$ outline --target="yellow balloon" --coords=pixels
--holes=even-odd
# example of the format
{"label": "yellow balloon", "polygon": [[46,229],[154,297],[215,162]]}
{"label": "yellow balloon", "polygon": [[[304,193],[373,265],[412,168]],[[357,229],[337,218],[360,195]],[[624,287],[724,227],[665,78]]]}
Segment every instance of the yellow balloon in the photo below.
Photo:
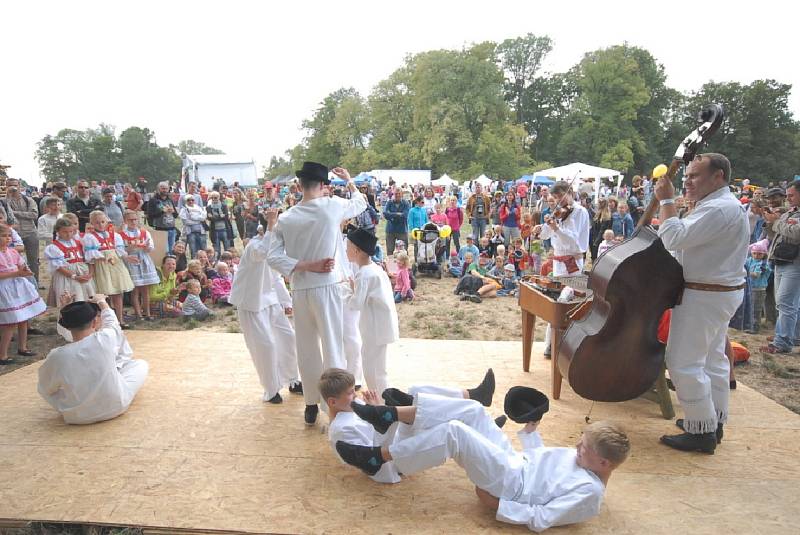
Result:
{"label": "yellow balloon", "polygon": [[452,232],[452,228],[448,225],[444,225],[440,228],[439,235],[442,238],[449,238]]}
{"label": "yellow balloon", "polygon": [[658,164],[653,170],[652,174],[653,178],[659,178],[665,175],[668,171],[668,167],[664,164]]}

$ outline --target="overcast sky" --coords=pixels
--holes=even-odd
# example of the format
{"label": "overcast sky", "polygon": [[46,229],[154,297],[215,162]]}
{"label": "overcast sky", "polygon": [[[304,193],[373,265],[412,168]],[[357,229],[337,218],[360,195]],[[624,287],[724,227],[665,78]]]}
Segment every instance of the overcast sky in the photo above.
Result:
{"label": "overcast sky", "polygon": [[62,128],[84,129],[108,122],[120,131],[132,125],[153,129],[161,146],[188,138],[202,141],[234,155],[254,157],[260,166],[301,140],[300,123],[330,91],[352,85],[366,96],[374,85],[401,65],[405,54],[490,40],[498,41],[530,32],[551,37],[556,44],[544,67],[549,72],[563,71],[577,63],[585,52],[625,41],[647,49],[665,66],[670,86],[683,90],[699,88],[707,80],[748,82],[762,78],[773,78],[796,87],[789,106],[800,118],[800,69],[796,14],[791,2],[760,2],[594,1],[419,1],[271,2],[140,0],[49,2],[26,0],[0,3],[3,39],[0,49],[0,162],[13,165],[10,174],[39,183],[39,170],[33,156],[37,140]]}

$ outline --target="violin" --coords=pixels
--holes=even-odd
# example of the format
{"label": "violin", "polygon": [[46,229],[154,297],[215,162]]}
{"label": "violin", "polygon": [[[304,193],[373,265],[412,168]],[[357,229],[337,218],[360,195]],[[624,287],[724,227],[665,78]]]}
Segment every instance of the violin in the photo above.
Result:
{"label": "violin", "polygon": [[570,205],[564,206],[559,205],[556,209],[552,214],[553,218],[560,221],[564,221],[570,216],[574,209],[573,205],[571,203]]}

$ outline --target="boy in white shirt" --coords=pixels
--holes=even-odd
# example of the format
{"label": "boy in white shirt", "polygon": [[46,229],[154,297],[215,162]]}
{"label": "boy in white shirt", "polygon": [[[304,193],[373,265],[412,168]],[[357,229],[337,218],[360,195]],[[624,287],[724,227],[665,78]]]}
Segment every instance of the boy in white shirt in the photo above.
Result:
{"label": "boy in white shirt", "polygon": [[[363,391],[364,401],[356,398],[353,375],[345,370],[333,368],[325,371],[319,381],[319,389],[328,406],[330,420],[328,438],[334,451],[338,442],[371,447],[384,445],[399,441],[420,431],[451,419],[457,419],[478,430],[481,435],[496,443],[504,440],[510,450],[510,445],[500,429],[505,424],[506,416],[493,420],[483,407],[491,405],[495,384],[493,372],[489,370],[481,384],[473,389],[462,389],[434,386],[413,387],[406,393],[394,388],[384,390],[383,397],[389,409],[402,410],[413,408],[418,417],[402,424],[373,425],[364,419],[366,411],[381,407],[377,394],[368,390]],[[387,462],[368,476],[375,481],[381,483],[398,483],[402,478],[392,462]]]}
{"label": "boy in white shirt", "polygon": [[398,320],[391,283],[385,271],[372,261],[371,257],[375,252],[377,237],[367,230],[356,228],[347,233],[347,258],[359,267],[354,279],[349,279],[353,292],[346,306],[360,312],[359,325],[362,341],[361,358],[365,380],[370,390],[381,395],[388,385],[386,360],[387,346],[399,338]]}
{"label": "boy in white shirt", "polygon": [[296,342],[299,370],[304,385],[303,392],[306,407],[304,417],[307,426],[316,423],[320,398],[317,382],[324,369],[329,367],[346,368],[343,352],[343,310],[342,283],[347,284],[342,263],[335,258],[343,258],[340,225],[343,220],[352,218],[364,211],[367,205],[366,199],[356,188],[347,170],[339,167],[332,170],[335,175],[347,181],[351,197],[348,201],[337,196],[327,197],[322,187],[329,183],[327,166],[312,162],[304,162],[302,169],[297,172],[304,199],[281,215],[272,235],[267,260],[270,266],[291,279],[293,307],[296,331]]}
{"label": "boy in white shirt", "polygon": [[603,241],[599,244],[598,249],[598,257],[616,245],[618,245],[618,243],[615,239],[614,231],[611,229],[606,229],[603,234]]}
{"label": "boy in white shirt", "polygon": [[246,244],[233,281],[229,302],[237,307],[239,322],[247,346],[264,390],[263,401],[275,404],[281,403],[280,389],[288,383],[290,392],[303,393],[298,378],[295,332],[286,315],[292,311],[291,299],[281,276],[270,268],[266,261],[272,232],[277,220],[277,209],[272,208],[264,211],[268,227],[267,231],[254,237]]}
{"label": "boy in white shirt", "polygon": [[125,412],[142,386],[148,374],[148,362],[131,359],[132,351],[121,329],[114,311],[106,303],[104,294],[96,294],[88,301],[80,301],[68,304],[61,309],[59,325],[69,331],[72,342],[51,350],[38,372],[38,390],[41,396],[62,415],[66,424],[88,424],[114,418]]}
{"label": "boy in white shirt", "polygon": [[38,218],[37,225],[37,233],[40,240],[47,240],[46,244],[50,242],[54,239],[54,233],[53,231],[55,223],[60,216],[60,200],[53,197],[48,197],[44,202],[46,213]]}

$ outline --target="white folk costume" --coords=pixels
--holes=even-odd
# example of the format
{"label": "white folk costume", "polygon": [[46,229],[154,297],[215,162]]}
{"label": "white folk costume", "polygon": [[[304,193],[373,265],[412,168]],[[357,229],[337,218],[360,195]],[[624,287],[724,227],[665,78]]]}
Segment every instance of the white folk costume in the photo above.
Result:
{"label": "white folk costume", "polygon": [[365,379],[370,389],[380,394],[388,387],[386,357],[388,344],[399,340],[399,326],[392,286],[387,274],[375,263],[360,267],[355,277],[353,294],[348,301],[348,308],[360,311],[359,328],[362,340],[362,362]]}
{"label": "white folk costume", "polygon": [[44,250],[44,257],[48,263],[48,267],[51,278],[51,283],[47,299],[47,306],[58,306],[58,299],[65,291],[73,295],[75,301],[86,301],[97,292],[92,279],[87,282],[81,282],[61,273],[58,269],[65,269],[76,276],[86,276],[89,272],[89,268],[85,258],[82,243],[77,237],[66,241],[56,237]]}
{"label": "white folk costume", "polygon": [[281,276],[270,268],[266,261],[271,234],[267,232],[263,238],[253,237],[243,251],[237,272],[234,277],[229,302],[236,306],[240,325],[247,346],[263,388],[265,401],[272,399],[282,387],[298,379],[295,332],[283,309],[292,306],[291,299]]}
{"label": "white folk costume", "polygon": [[744,268],[749,242],[749,225],[745,211],[726,185],[698,201],[694,210],[684,219],[673,217],[661,222],[658,233],[665,247],[672,252],[683,268],[686,283],[704,283],[739,289],[732,291],[705,291],[685,288],[680,304],[673,309],[669,337],[666,350],[666,363],[680,403],[685,413],[684,430],[693,434],[716,432],[718,423],[725,423],[728,413],[729,389],[729,362],[724,352],[728,323],[742,301],[746,272]]}
{"label": "white folk costume", "polygon": [[[160,280],[158,273],[149,253],[154,250],[154,244],[150,233],[145,229],[124,227],[119,235],[123,242],[127,255],[136,257],[139,262],[135,264],[124,260],[134,286],[148,286],[154,284],[158,284]],[[138,247],[145,244],[146,248]]]}
{"label": "white folk costume", "polygon": [[495,441],[460,421],[449,421],[388,446],[396,469],[407,476],[442,464],[451,458],[464,469],[471,482],[500,500],[496,518],[501,521],[525,526],[538,533],[548,528],[585,521],[599,514],[605,487],[597,475],[577,465],[577,453],[575,448],[543,447],[540,434],[520,431],[518,437],[523,447],[521,454],[506,446],[508,441],[503,432],[500,441]]}
{"label": "white folk costume", "polygon": [[79,341],[51,350],[38,372],[38,390],[41,396],[62,415],[66,424],[88,424],[114,418],[125,412],[142,386],[148,374],[147,361],[131,359],[132,351],[120,327],[113,309],[107,308],[100,313],[101,327],[97,332]]}
{"label": "white folk costume", "polygon": [[[36,287],[28,278],[14,277],[0,279],[0,325],[11,325],[26,321],[46,311],[46,305],[39,295]],[[0,272],[4,273],[17,271],[20,265],[25,264],[19,252],[11,247],[7,247],[5,251],[0,251]]]}
{"label": "white folk costume", "polygon": [[[328,438],[334,450],[337,441],[364,446],[385,446],[400,442],[421,432],[451,420],[457,420],[476,430],[480,435],[497,444],[505,444],[509,451],[513,451],[509,442],[502,431],[480,403],[476,401],[463,398],[463,390],[452,388],[425,385],[413,387],[408,392],[414,396],[414,404],[417,408],[414,424],[410,425],[398,422],[392,425],[385,434],[378,433],[372,425],[352,412],[338,412],[329,425]],[[400,473],[406,473],[397,468],[391,461],[383,464],[377,473],[369,478],[380,483],[396,483],[401,481]]]}
{"label": "white folk costume", "polygon": [[304,398],[306,406],[320,403],[320,398],[317,383],[324,369],[334,367],[347,369],[343,353],[343,294],[346,290],[345,268],[342,261],[336,261],[333,271],[327,273],[293,272],[298,261],[315,261],[327,258],[342,259],[343,242],[340,229],[341,222],[354,217],[366,209],[367,203],[363,194],[355,190],[349,200],[336,197],[321,197],[299,203],[280,216],[272,234],[268,257],[269,265],[291,280],[298,363],[303,386]]}
{"label": "white folk costume", "polygon": [[[588,249],[589,243],[589,235],[591,223],[587,210],[577,202],[572,205],[572,211],[565,220],[557,222],[557,230],[553,230],[548,224],[542,225],[540,236],[542,240],[550,239],[554,253],[553,272],[554,276],[563,276],[579,274],[583,271],[584,261],[584,255]],[[576,268],[569,272],[567,263],[562,260],[558,260],[559,257],[571,257],[575,260]]]}
{"label": "white folk costume", "polygon": [[[86,232],[83,238],[84,253],[87,262],[95,265],[94,278],[95,286],[98,292],[107,295],[116,295],[133,290],[134,285],[122,257],[126,254],[124,243],[119,234],[110,229],[106,231],[94,231]],[[105,261],[97,260],[105,257]]]}

